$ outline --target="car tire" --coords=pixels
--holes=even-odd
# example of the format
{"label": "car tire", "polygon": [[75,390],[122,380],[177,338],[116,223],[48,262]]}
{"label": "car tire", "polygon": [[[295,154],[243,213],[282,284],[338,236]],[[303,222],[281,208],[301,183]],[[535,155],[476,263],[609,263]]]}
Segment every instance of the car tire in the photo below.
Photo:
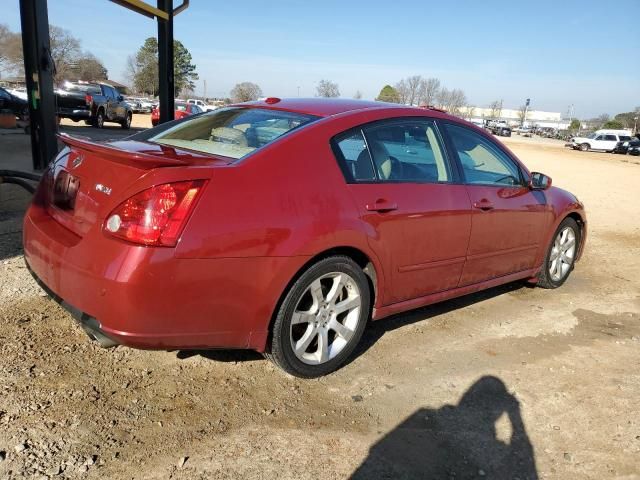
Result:
{"label": "car tire", "polygon": [[124,119],[121,123],[122,130],[123,129],[127,130],[130,129],[132,119],[132,115],[131,113],[127,113],[125,120]]}
{"label": "car tire", "polygon": [[102,109],[101,109],[97,112],[94,124],[96,128],[102,129],[104,126],[105,117],[104,119],[104,113]]}
{"label": "car tire", "polygon": [[541,271],[538,277],[537,286],[548,289],[552,289],[560,287],[567,279],[575,266],[575,261],[578,254],[581,243],[581,231],[579,225],[573,218],[567,217],[560,224],[554,233],[551,244],[549,245]]}
{"label": "car tire", "polygon": [[583,143],[579,145],[579,150],[584,152],[589,151],[590,147],[591,146],[587,143]]}
{"label": "car tire", "polygon": [[361,338],[370,315],[371,292],[368,279],[365,273],[351,258],[344,256],[331,256],[312,265],[291,285],[279,307],[273,326],[270,347],[265,355],[279,367],[289,374],[303,378],[315,378],[331,373],[343,365],[356,347]]}

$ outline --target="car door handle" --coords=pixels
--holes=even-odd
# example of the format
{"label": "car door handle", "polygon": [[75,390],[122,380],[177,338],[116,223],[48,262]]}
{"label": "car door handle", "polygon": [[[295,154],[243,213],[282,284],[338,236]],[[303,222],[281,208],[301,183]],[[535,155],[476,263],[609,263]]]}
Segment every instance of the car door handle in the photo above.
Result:
{"label": "car door handle", "polygon": [[390,202],[384,199],[379,199],[372,203],[365,205],[366,210],[370,211],[385,212],[396,210],[398,209],[398,205],[396,203]]}
{"label": "car door handle", "polygon": [[483,199],[481,200],[473,203],[473,207],[477,209],[479,209],[483,211],[488,211],[494,209],[494,205],[488,200],[487,199]]}

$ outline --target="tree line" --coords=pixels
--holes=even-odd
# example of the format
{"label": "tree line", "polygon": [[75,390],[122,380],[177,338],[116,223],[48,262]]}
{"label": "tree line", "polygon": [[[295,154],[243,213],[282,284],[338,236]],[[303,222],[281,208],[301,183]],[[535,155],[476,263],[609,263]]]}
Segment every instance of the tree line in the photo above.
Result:
{"label": "tree line", "polygon": [[376,100],[381,101],[410,105],[420,105],[437,107],[455,115],[461,115],[468,104],[466,95],[463,90],[455,88],[449,89],[441,84],[440,80],[436,78],[424,78],[419,75],[414,75],[400,80],[394,86],[386,85],[382,88]]}
{"label": "tree line", "polygon": [[[103,63],[91,53],[82,49],[81,42],[68,31],[54,25],[50,25],[49,30],[51,54],[55,64],[54,82],[58,84],[66,79],[85,80],[107,80],[108,72]],[[8,26],[0,23],[0,77],[11,75],[24,75],[23,51],[21,34],[10,30]]]}

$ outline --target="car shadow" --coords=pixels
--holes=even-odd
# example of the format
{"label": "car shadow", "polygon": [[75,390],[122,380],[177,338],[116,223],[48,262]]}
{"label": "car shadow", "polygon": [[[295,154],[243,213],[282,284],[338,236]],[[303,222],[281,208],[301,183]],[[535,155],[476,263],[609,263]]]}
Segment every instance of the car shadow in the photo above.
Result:
{"label": "car shadow", "polygon": [[[354,480],[379,478],[428,479],[454,479],[458,480],[484,478],[534,480],[539,478],[536,467],[534,450],[525,428],[519,403],[515,395],[509,393],[503,381],[493,376],[484,376],[474,383],[464,394],[457,405],[446,405],[438,409],[423,408],[418,410],[371,447],[367,457],[351,476]],[[506,423],[501,423],[505,428],[496,428],[497,422],[504,418]]]}
{"label": "car shadow", "polygon": [[178,359],[185,360],[195,356],[199,356],[206,359],[218,362],[226,363],[243,362],[247,362],[260,360],[264,360],[264,356],[258,352],[251,350],[225,350],[222,349],[218,350],[179,350],[176,355]]}
{"label": "car shadow", "polygon": [[523,289],[533,288],[533,284],[528,284],[522,281],[517,281],[474,293],[395,315],[376,321],[371,321],[367,327],[354,353],[347,362],[349,363],[368,350],[386,333],[412,324],[417,322],[429,320],[434,317],[454,311],[505,294]]}

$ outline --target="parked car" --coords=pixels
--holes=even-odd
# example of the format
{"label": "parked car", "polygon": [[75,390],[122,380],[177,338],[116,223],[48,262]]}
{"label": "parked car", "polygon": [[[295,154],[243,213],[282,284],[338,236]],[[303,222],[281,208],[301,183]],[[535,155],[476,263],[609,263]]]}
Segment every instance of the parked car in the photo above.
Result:
{"label": "parked car", "polygon": [[577,136],[572,138],[568,145],[570,147],[581,151],[598,150],[613,152],[619,142],[631,141],[631,135],[625,130],[616,130],[602,129],[583,137]]}
{"label": "parked car", "polygon": [[[180,119],[189,116],[201,113],[204,111],[197,105],[183,102],[175,102],[174,120]],[[151,122],[153,126],[157,126],[160,118],[159,107],[155,106],[152,110],[151,115]]]}
{"label": "parked car", "polygon": [[17,117],[22,120],[28,119],[29,115],[28,101],[14,95],[5,89],[0,87],[0,110],[9,110]]}
{"label": "parked car", "polygon": [[510,128],[506,122],[502,121],[489,121],[487,124],[486,129],[492,133],[497,136],[501,136],[510,137],[512,132],[511,128]]}
{"label": "parked car", "polygon": [[263,352],[286,372],[302,377],[318,377],[339,368],[353,352],[370,320],[374,320],[505,283],[524,279],[545,288],[559,288],[567,279],[584,249],[587,223],[583,206],[572,193],[552,186],[549,176],[530,172],[512,152],[486,132],[454,116],[433,110],[355,100],[267,98],[164,124],[109,144],[61,135],[65,145],[44,176],[25,216],[23,234],[26,264],[40,284],[78,319],[90,336],[106,347],[118,344],[147,349],[244,348]]}
{"label": "parked car", "polygon": [[187,103],[194,104],[198,106],[204,111],[212,111],[218,108],[217,106],[208,104],[202,100],[194,99],[189,99],[188,98]]}
{"label": "parked car", "polygon": [[634,141],[632,145],[630,145],[627,152],[629,155],[638,156],[640,155],[640,143],[639,145],[637,141]]}
{"label": "parked car", "polygon": [[629,140],[619,141],[613,151],[613,153],[620,154],[625,154],[629,153],[629,149],[640,146],[640,139],[636,138],[632,138]]}
{"label": "parked car", "polygon": [[77,82],[64,82],[64,88],[56,89],[55,94],[58,116],[62,118],[68,118],[74,121],[84,120],[88,123],[98,128],[103,128],[105,122],[119,123],[123,129],[130,129],[132,117],[132,108],[124,99],[117,89],[109,85],[101,83]]}

